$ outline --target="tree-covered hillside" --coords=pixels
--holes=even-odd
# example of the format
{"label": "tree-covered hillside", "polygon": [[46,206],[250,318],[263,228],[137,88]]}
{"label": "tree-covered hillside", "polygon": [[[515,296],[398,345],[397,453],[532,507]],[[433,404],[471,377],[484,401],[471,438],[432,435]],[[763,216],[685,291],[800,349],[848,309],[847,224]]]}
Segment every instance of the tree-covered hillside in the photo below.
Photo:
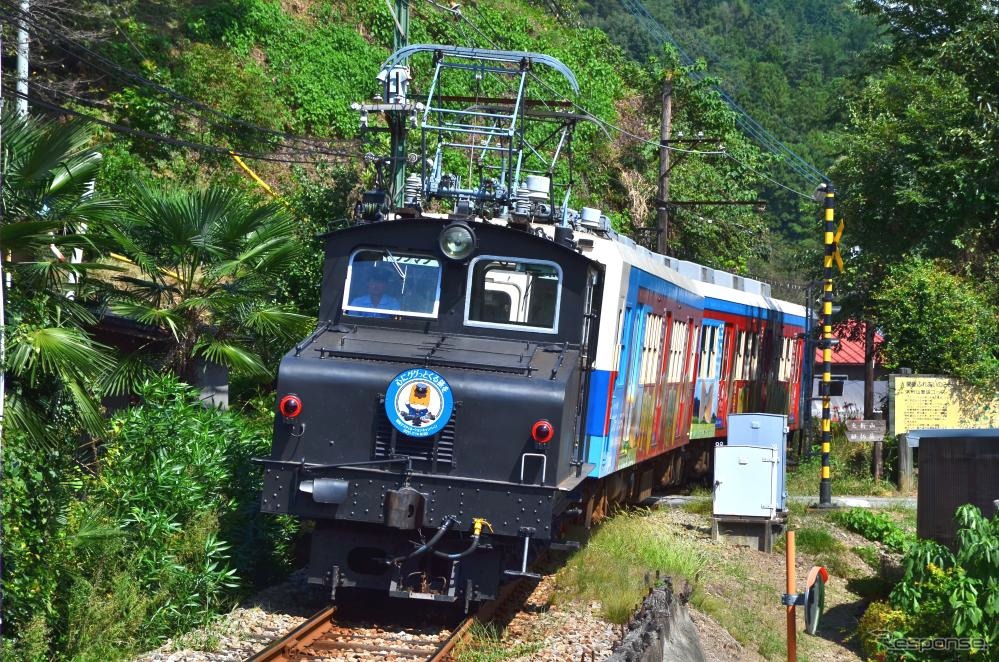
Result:
{"label": "tree-covered hillside", "polygon": [[[837,137],[845,117],[843,99],[852,93],[863,70],[864,56],[880,39],[876,22],[855,9],[852,4],[830,0],[799,2],[792,0],[744,0],[709,3],[684,0],[645,0],[643,5],[692,59],[704,59],[709,74],[717,79],[723,89],[761,125],[821,172],[827,173],[838,156]],[[602,29],[631,56],[641,62],[662,52],[659,42],[620,0],[579,3],[579,10],[586,23]],[[786,191],[768,182],[766,197],[770,202],[772,228],[790,241],[815,241],[819,233],[811,215]],[[788,168],[777,166],[769,175],[794,188],[803,190],[810,185]]]}
{"label": "tree-covered hillside", "polygon": [[[360,194],[377,181],[372,155],[388,155],[384,133],[362,142],[353,103],[372,99],[380,66],[390,53],[396,24],[386,0],[33,0],[27,16],[13,0],[0,0],[3,107],[0,194],[4,316],[2,477],[3,626],[0,655],[5,660],[125,660],[223,612],[242,595],[274,580],[292,565],[299,526],[258,513],[260,477],[249,460],[270,448],[276,360],[315,323],[322,259],[317,233],[348,223]],[[635,0],[473,0],[461,3],[411,0],[410,41],[541,52],[565,61],[582,83],[577,97],[557,78],[535,71],[547,93],[579,116],[572,205],[601,207],[619,231],[655,244],[661,89],[672,82],[674,136],[710,136],[708,143],[673,153],[671,200],[728,200],[746,204],[672,208],[667,252],[729,271],[804,279],[818,269],[819,209],[789,164],[745,134],[741,116],[717,94],[718,79],[758,122],[833,179],[847,224],[846,274],[836,278],[836,296],[858,327],[882,332],[887,365],[961,377],[992,397],[999,377],[999,0],[928,0],[918,3],[850,2],[769,0],[710,3],[646,0],[648,8],[698,64],[651,40],[625,8]],[[14,112],[14,26],[24,20],[31,43],[28,113]],[[193,387],[209,368],[225,368],[232,377],[229,412],[204,409]],[[432,61],[414,59],[411,95],[426,94]],[[134,405],[111,414],[108,397]],[[766,214],[753,207],[761,195],[769,202]]]}
{"label": "tree-covered hillside", "polygon": [[[132,0],[111,6],[101,0],[36,0],[28,17],[2,0],[5,101],[13,88],[12,24],[23,18],[32,35],[29,115],[17,118],[8,105],[3,120],[3,259],[7,349],[2,494],[4,625],[0,656],[12,659],[126,659],[212,617],[286,568],[297,526],[258,515],[259,475],[245,468],[248,457],[266,452],[277,358],[316,320],[322,250],[315,235],[343,223],[376,174],[364,152],[386,154],[383,137],[363,144],[357,140],[358,115],[349,107],[381,91],[375,77],[392,46],[394,21],[382,0]],[[687,102],[676,114],[677,130],[710,132],[725,140],[726,154],[692,155],[674,170],[674,190],[688,196],[726,195],[755,201],[769,158],[736,131],[734,116],[708,88],[672,60],[647,66],[631,59],[599,30],[567,24],[541,4],[512,0],[469,4],[461,14],[435,2],[412,0],[411,41],[543,52],[565,61],[582,83],[579,96],[538,70],[549,94],[594,121],[581,123],[574,146],[577,177],[572,204],[602,207],[619,230],[649,241],[658,159],[659,81],[670,75]],[[690,214],[673,219],[670,248],[678,255],[739,272],[768,251],[767,227],[753,209],[737,207],[711,215]],[[196,382],[207,362],[227,368],[232,378],[229,413],[204,411],[184,381]],[[102,322],[141,328],[142,340],[120,348],[103,342]],[[415,61],[412,94],[426,94],[431,60]],[[108,420],[105,397],[144,399]],[[275,193],[276,201],[230,156],[230,149]],[[84,262],[65,260],[79,250]]]}
{"label": "tree-covered hillside", "polygon": [[[373,168],[363,166],[359,153],[380,147],[354,143],[359,118],[349,104],[368,99],[378,90],[375,75],[391,48],[394,23],[384,2],[237,0],[131,2],[119,4],[114,12],[96,0],[82,4],[71,24],[37,11],[38,85],[32,91],[41,101],[73,108],[144,133],[128,135],[106,131],[102,187],[115,196],[130,190],[135,180],[161,176],[182,184],[222,182],[252,189],[253,185],[219,148],[233,148],[266,157],[246,160],[268,181],[296,202],[310,232],[324,228],[330,221],[343,218],[360,189],[372,182]],[[612,43],[602,30],[582,27],[578,18],[553,13],[549,4],[514,0],[474,3],[453,12],[439,3],[413,0],[410,43],[427,42],[543,52],[563,60],[583,83],[577,107],[605,124],[583,124],[574,148],[578,177],[573,204],[598,206],[608,212],[618,227],[645,241],[655,236],[640,229],[653,226],[658,134],[658,78],[668,73],[662,66],[638,62]],[[732,158],[692,157],[674,170],[674,191],[696,197],[723,191],[730,197],[754,200],[773,164],[735,129],[733,118],[707,87],[677,69],[678,87],[688,86],[688,102],[677,108],[676,130],[705,131],[722,138]],[[678,216],[670,234],[673,254],[745,273],[751,258],[769,256],[771,242],[764,219],[747,207]],[[301,292],[316,275],[315,265],[298,269],[299,280],[282,288],[288,292]],[[107,61],[58,40],[69,33]],[[413,84],[417,95],[429,74],[428,59]],[[187,142],[165,144],[157,135]],[[569,96],[552,78],[556,94]],[[186,143],[192,142],[216,148],[207,150]]]}

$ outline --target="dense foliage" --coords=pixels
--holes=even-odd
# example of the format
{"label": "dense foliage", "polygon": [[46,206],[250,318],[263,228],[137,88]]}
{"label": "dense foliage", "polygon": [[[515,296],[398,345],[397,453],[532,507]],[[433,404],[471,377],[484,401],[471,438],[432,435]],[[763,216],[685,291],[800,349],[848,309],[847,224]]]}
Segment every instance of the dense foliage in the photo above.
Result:
{"label": "dense foliage", "polygon": [[[157,371],[194,379],[199,361],[220,362],[253,386],[268,389],[276,357],[311,324],[317,309],[322,257],[317,235],[343,224],[359,194],[375,179],[373,166],[340,153],[385,152],[383,136],[360,145],[351,104],[377,92],[376,74],[391,45],[395,25],[383,0],[166,0],[158,4],[81,0],[55,24],[88,47],[69,56],[38,28],[33,45],[32,93],[123,127],[2,116],[3,214],[0,232],[6,281],[7,411],[3,433],[4,659],[119,658],[212,617],[245,588],[272,580],[288,568],[294,524],[256,515],[259,474],[248,459],[267,450],[269,417],[204,410],[177,377],[149,379]],[[703,64],[686,67],[676,51],[651,42],[618,3],[494,0],[449,9],[445,3],[412,2],[411,41],[544,52],[564,60],[582,82],[574,110],[598,121],[580,124],[573,150],[577,172],[572,204],[601,207],[620,231],[653,245],[661,88],[668,79],[673,87],[673,136],[710,135],[726,153],[674,153],[671,198],[769,200],[768,217],[745,205],[672,210],[669,246],[676,256],[734,271],[801,277],[820,261],[803,259],[819,236],[816,207],[773,181],[810,191],[738,128],[737,116],[718,96],[712,74],[766,127],[823,170],[830,163],[847,221],[846,311],[883,331],[888,364],[957,375],[993,392],[999,381],[999,117],[997,3],[936,0],[914,4],[860,0],[861,11],[827,0],[706,3],[646,0],[651,10]],[[962,544],[955,556],[925,542],[910,548],[907,575],[888,604],[869,612],[883,627],[921,637],[954,630],[996,641],[996,522],[962,509]],[[131,347],[126,357],[95,340],[94,330],[108,310],[138,323],[158,342]],[[899,550],[909,545],[885,520],[851,512],[842,516],[848,527]],[[226,153],[230,148],[267,158],[246,160],[277,193],[263,203],[259,187]],[[107,420],[100,403],[106,395],[131,394],[144,402]],[[426,93],[428,61],[415,60],[412,93]],[[536,72],[556,100],[572,96],[559,78]],[[32,5],[42,24],[53,18],[43,1]],[[834,471],[857,462],[834,456]]]}
{"label": "dense foliage", "polygon": [[863,87],[848,103],[849,119],[842,157],[832,172],[840,187],[851,240],[858,248],[848,261],[847,311],[883,327],[889,363],[962,376],[993,392],[999,383],[999,350],[994,329],[999,318],[999,201],[997,197],[999,88],[996,84],[996,37],[999,33],[999,7],[995,2],[971,3],[935,0],[912,5],[862,1],[861,6],[882,24],[892,43],[876,53],[879,66],[865,79]]}
{"label": "dense foliage", "polygon": [[[210,619],[244,588],[271,581],[287,570],[293,525],[256,514],[260,476],[248,459],[268,450],[270,419],[203,409],[192,389],[170,377],[137,385],[164,362],[144,345],[126,358],[91,337],[108,308],[141,318],[150,334],[158,326],[177,341],[166,365],[180,372],[195,358],[251,357],[256,372],[270,375],[250,348],[281,345],[310,318],[286,311],[275,302],[277,283],[260,284],[260,278],[282,272],[293,231],[287,214],[239,193],[218,188],[186,190],[143,187],[128,201],[113,200],[94,191],[101,155],[85,125],[52,123],[4,115],[6,178],[3,190],[6,212],[0,232],[4,255],[7,350],[2,493],[4,617],[4,659],[113,659],[155,644],[164,637]],[[146,403],[107,421],[100,400],[112,394],[131,393]]]}
{"label": "dense foliage", "polygon": [[104,229],[119,250],[141,273],[116,276],[117,289],[109,310],[125,317],[169,330],[174,340],[162,361],[177,373],[192,379],[197,359],[214,362],[234,372],[268,376],[261,354],[261,338],[287,345],[303,337],[314,324],[314,317],[302,315],[274,301],[276,280],[294,261],[296,249],[291,217],[279,203],[260,204],[233,190],[213,186],[199,191],[155,190],[139,185],[120,221]]}
{"label": "dense foliage", "polygon": [[195,391],[170,377],[145,384],[139,392],[145,402],[110,419],[111,433],[97,458],[83,451],[67,454],[34,449],[10,434],[4,448],[3,511],[5,637],[4,659],[47,659],[54,654],[61,659],[107,660],[127,658],[129,654],[156,645],[165,637],[206,622],[248,587],[272,581],[288,570],[295,524],[258,514],[260,475],[248,461],[269,449],[270,420],[202,408]]}
{"label": "dense foliage", "polygon": [[875,513],[863,508],[853,508],[849,510],[833,512],[833,519],[847,528],[869,540],[882,543],[888,550],[898,553],[903,553],[915,540],[914,536],[906,531],[888,516],[882,513]]}
{"label": "dense foliage", "polygon": [[[309,209],[302,220],[322,230],[341,216],[345,201],[373,179],[373,169],[363,169],[358,158],[348,167],[328,168],[342,159],[324,153],[332,146],[352,152],[385,152],[382,140],[361,147],[353,142],[359,120],[349,104],[367,99],[378,90],[375,77],[392,44],[394,23],[384,3],[376,0],[348,3],[336,0],[291,4],[270,0],[218,0],[191,4],[175,0],[169,3],[173,20],[164,23],[161,13],[149,14],[134,2],[123,8],[129,19],[116,24],[126,40],[97,40],[94,47],[117,63],[219,110],[218,114],[187,106],[181,100],[135,79],[112,74],[109,87],[91,91],[103,103],[85,110],[153,134],[248,150],[304,163],[296,174],[288,163],[252,162],[252,166],[290,200],[300,199],[304,189],[323,184],[337,195],[327,207]],[[411,3],[411,43],[448,43],[541,52],[560,58],[575,72],[581,84],[576,110],[623,128],[623,133],[606,124],[581,123],[573,149],[576,172],[573,204],[596,206],[606,211],[618,228],[655,245],[653,204],[658,166],[658,90],[663,74],[677,77],[675,131],[692,135],[702,130],[720,138],[742,165],[724,156],[690,156],[673,170],[677,196],[716,197],[721,190],[738,199],[755,200],[769,163],[735,128],[734,117],[706,84],[695,83],[688,72],[677,67],[647,66],[630,59],[599,30],[569,25],[533,2],[478,3],[456,13],[430,3]],[[764,262],[773,244],[765,219],[749,207],[731,207],[677,212],[670,238],[675,255],[744,273],[754,256]],[[187,186],[212,181],[244,187],[254,186],[223,156],[127,135],[106,151],[103,168],[105,188],[126,198],[136,181],[162,175]],[[539,85],[556,100],[572,96],[562,81],[538,68]],[[425,93],[431,68],[429,57],[414,60],[413,94]],[[281,132],[305,133],[334,139],[335,143],[283,138]],[[293,270],[302,273],[312,270],[300,249]],[[54,68],[41,72],[57,81],[63,72]],[[305,236],[295,243],[304,249],[313,243]],[[290,302],[312,303],[312,297],[294,297]],[[303,306],[299,311],[311,315],[316,309]]]}
{"label": "dense foliage", "polygon": [[4,172],[2,198],[4,213],[0,242],[4,248],[4,271],[12,294],[6,302],[6,371],[9,378],[6,395],[6,421],[25,433],[32,444],[54,445],[61,433],[51,422],[97,434],[104,428],[97,401],[101,389],[92,388],[114,369],[110,351],[93,340],[84,329],[96,320],[92,312],[78,302],[92,289],[86,274],[93,268],[108,269],[112,267],[68,260],[75,250],[93,247],[91,240],[75,231],[84,226],[98,227],[121,209],[115,202],[89,192],[101,160],[87,127],[79,123],[64,124],[21,118],[8,111],[0,119],[3,141]]}
{"label": "dense foliage", "polygon": [[[840,100],[853,89],[862,54],[877,42],[876,23],[855,11],[851,4],[824,0],[803,3],[792,0],[710,3],[681,0],[646,0],[642,3],[692,59],[702,59],[721,85],[755,120],[817,169],[825,172],[839,155],[837,144],[843,108]],[[810,264],[799,259],[822,238],[813,205],[771,182],[761,182],[763,198],[768,200],[769,227],[783,245],[779,255],[786,261],[775,268],[768,268],[764,260],[753,267],[777,278],[806,277]],[[611,39],[640,61],[661,54],[661,46],[621,2],[577,2],[584,21],[605,30]],[[779,162],[766,167],[770,176],[809,194],[814,186]],[[677,98],[681,108],[686,100]]]}
{"label": "dense foliage", "polygon": [[913,258],[892,267],[874,295],[873,304],[877,309],[879,322],[886,339],[882,348],[887,368],[906,366],[922,373],[952,375],[981,386],[986,390],[999,383],[999,328],[995,306],[991,306],[987,296],[968,281],[955,275],[936,262]]}
{"label": "dense foliage", "polygon": [[[974,505],[963,505],[957,511],[957,551],[953,552],[933,541],[920,541],[909,547],[904,559],[905,575],[892,591],[889,604],[874,603],[859,624],[865,650],[872,655],[888,651],[890,659],[920,660],[929,659],[989,659],[999,642],[999,514],[987,519]],[[947,637],[953,645],[957,637],[970,647],[959,650],[919,644]],[[899,639],[907,642],[907,647],[897,646]]]}

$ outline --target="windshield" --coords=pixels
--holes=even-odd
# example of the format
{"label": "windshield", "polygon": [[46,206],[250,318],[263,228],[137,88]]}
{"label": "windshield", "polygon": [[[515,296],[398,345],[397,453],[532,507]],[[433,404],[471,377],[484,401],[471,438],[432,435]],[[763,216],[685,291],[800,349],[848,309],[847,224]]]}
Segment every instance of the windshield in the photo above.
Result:
{"label": "windshield", "polygon": [[466,324],[470,326],[489,326],[553,333],[557,328],[557,318],[560,290],[561,271],[556,263],[522,259],[485,256],[474,259],[471,266],[469,295],[466,304]]}
{"label": "windshield", "polygon": [[348,271],[343,308],[345,314],[356,317],[390,318],[399,316],[422,317],[437,317],[439,301],[441,268],[438,260],[428,256],[395,252],[389,249],[362,249],[352,255]]}

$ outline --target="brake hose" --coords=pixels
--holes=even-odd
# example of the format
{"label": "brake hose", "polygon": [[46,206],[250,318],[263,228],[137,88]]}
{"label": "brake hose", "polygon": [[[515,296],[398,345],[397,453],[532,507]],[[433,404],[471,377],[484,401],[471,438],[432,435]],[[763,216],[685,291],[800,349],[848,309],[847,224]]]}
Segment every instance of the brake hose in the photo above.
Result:
{"label": "brake hose", "polygon": [[471,543],[468,548],[460,552],[454,553],[445,553],[440,551],[434,550],[434,555],[440,558],[451,560],[457,560],[465,557],[471,554],[478,548],[480,539],[481,531],[484,524],[492,532],[492,527],[487,521],[482,518],[475,518],[473,521],[473,534],[471,538]]}
{"label": "brake hose", "polygon": [[385,560],[387,565],[396,565],[421,555],[432,549],[444,536],[453,524],[459,521],[453,516],[449,515],[445,517],[444,521],[435,534],[427,541],[415,550],[405,555]]}

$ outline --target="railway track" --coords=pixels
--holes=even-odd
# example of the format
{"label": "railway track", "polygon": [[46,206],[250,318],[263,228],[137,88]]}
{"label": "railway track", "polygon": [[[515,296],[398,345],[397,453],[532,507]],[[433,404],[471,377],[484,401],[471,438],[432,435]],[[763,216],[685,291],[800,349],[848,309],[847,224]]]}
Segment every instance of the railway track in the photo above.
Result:
{"label": "railway track", "polygon": [[339,618],[337,607],[331,606],[321,610],[300,625],[249,658],[247,662],[277,662],[307,660],[348,660],[355,662],[366,660],[385,660],[395,662],[422,660],[444,660],[448,658],[435,654],[452,637],[452,629],[444,627],[424,626],[388,627],[376,625],[370,622]]}
{"label": "railway track", "polygon": [[355,662],[382,660],[390,662],[407,662],[414,661],[445,662],[452,659],[461,644],[470,638],[475,623],[508,623],[532,591],[537,581],[522,579],[505,586],[497,599],[483,604],[475,615],[469,616],[455,624],[379,625],[367,619],[363,620],[343,615],[335,605],[326,607],[249,658],[245,662],[285,662],[313,660],[333,660]]}

